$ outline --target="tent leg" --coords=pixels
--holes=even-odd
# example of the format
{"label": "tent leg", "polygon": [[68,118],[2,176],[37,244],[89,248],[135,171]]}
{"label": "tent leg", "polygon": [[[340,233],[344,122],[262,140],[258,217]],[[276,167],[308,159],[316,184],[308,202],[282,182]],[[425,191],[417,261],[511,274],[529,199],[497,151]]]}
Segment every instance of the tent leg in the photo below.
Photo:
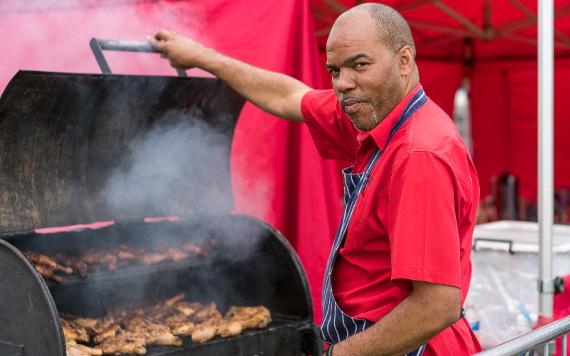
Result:
{"label": "tent leg", "polygon": [[554,193],[553,188],[553,93],[554,89],[553,80],[554,54],[553,49],[554,31],[553,26],[553,0],[538,0],[538,6],[538,216],[540,247],[539,285],[539,313],[550,318],[553,313],[553,298],[554,290],[552,260],[552,234]]}

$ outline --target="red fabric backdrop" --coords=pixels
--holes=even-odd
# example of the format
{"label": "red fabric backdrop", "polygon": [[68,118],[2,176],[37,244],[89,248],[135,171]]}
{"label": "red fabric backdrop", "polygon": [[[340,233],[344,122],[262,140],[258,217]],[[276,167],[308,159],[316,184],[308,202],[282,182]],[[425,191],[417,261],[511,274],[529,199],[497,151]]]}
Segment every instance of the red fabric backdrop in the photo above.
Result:
{"label": "red fabric backdrop", "polygon": [[[498,61],[483,63],[475,66],[472,77],[471,105],[472,109],[472,132],[474,143],[474,156],[481,182],[481,195],[487,195],[490,190],[490,177],[508,171],[520,178],[520,194],[527,199],[536,201],[537,191],[537,154],[538,150],[537,135],[537,70],[535,61]],[[554,164],[555,188],[570,188],[570,123],[568,111],[565,107],[565,95],[570,91],[570,59],[560,59],[555,62],[554,113],[554,137],[555,147]]]}
{"label": "red fabric backdrop", "polygon": [[[4,48],[0,57],[0,91],[4,88],[12,76],[20,69],[78,72],[100,72],[87,44],[91,37],[141,40],[161,27],[172,29],[205,42],[223,52],[258,66],[291,75],[314,87],[322,87],[316,42],[308,0],[277,1],[259,0],[239,1],[229,0],[163,1],[94,0],[90,1],[53,0],[43,1],[7,0],[0,3],[0,37]],[[236,210],[259,217],[281,230],[297,251],[305,267],[313,293],[316,321],[320,321],[320,292],[325,263],[337,222],[340,218],[340,192],[339,163],[321,160],[304,125],[289,123],[268,115],[247,103],[238,122],[233,147],[232,170],[236,199]],[[175,74],[158,56],[106,52],[112,69],[117,73]]]}

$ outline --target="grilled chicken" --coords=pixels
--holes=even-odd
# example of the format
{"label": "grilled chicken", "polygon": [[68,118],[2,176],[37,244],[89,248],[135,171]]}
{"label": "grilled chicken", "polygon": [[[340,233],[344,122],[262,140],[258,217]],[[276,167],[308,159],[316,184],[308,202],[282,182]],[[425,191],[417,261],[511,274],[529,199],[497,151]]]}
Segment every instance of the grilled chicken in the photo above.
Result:
{"label": "grilled chicken", "polygon": [[194,330],[196,329],[196,325],[193,322],[189,321],[180,321],[182,322],[172,323],[168,324],[174,335],[191,335]]}
{"label": "grilled chicken", "polygon": [[221,321],[216,324],[216,335],[223,337],[227,337],[239,335],[242,331],[242,326],[239,322],[233,321],[229,321],[223,320],[225,321]]}
{"label": "grilled chicken", "polygon": [[34,265],[35,269],[40,273],[40,275],[46,279],[49,279],[57,283],[61,283],[63,282],[63,278],[54,274],[54,270],[51,267],[43,265]]}
{"label": "grilled chicken", "polygon": [[[79,356],[92,355],[87,352],[101,352],[105,354],[145,354],[147,345],[163,345],[180,347],[183,343],[181,336],[191,336],[193,343],[204,343],[217,336],[226,337],[238,335],[244,330],[250,328],[261,328],[267,326],[272,319],[269,310],[262,306],[241,307],[231,306],[224,318],[213,302],[207,304],[186,302],[184,293],[180,293],[164,301],[160,301],[144,308],[137,308],[131,309],[121,308],[113,311],[101,319],[79,318],[61,314],[62,323],[67,341],[72,341],[68,347],[68,355],[75,355]],[[78,342],[88,343],[91,339],[96,344],[95,351],[83,350]]]}
{"label": "grilled chicken", "polygon": [[103,355],[103,351],[101,349],[93,348],[80,344],[73,340],[66,340],[66,356],[96,356]]}
{"label": "grilled chicken", "polygon": [[122,330],[120,326],[116,324],[114,324],[109,327],[96,335],[94,338],[94,342],[98,344],[103,342],[107,339],[113,338],[121,334]]}
{"label": "grilled chicken", "polygon": [[[87,277],[88,273],[95,272],[115,271],[117,269],[132,265],[152,265],[164,262],[171,262],[176,263],[194,256],[205,256],[208,254],[207,250],[197,245],[190,242],[185,242],[181,247],[162,246],[150,251],[146,251],[142,249],[133,249],[123,245],[112,251],[108,251],[94,248],[90,248],[82,252],[76,257],[71,257],[60,253],[51,257],[32,251],[25,251],[24,254],[32,263],[44,278],[53,280],[61,284],[63,280],[61,276],[56,275],[56,272],[61,272],[65,274],[76,274],[83,278]],[[205,242],[210,247],[215,247],[218,242],[214,239],[210,239]]]}
{"label": "grilled chicken", "polygon": [[79,259],[62,254],[58,254],[54,255],[54,259],[61,262],[63,264],[72,268],[74,273],[78,274],[81,278],[87,278],[88,266],[86,262]]}
{"label": "grilled chicken", "polygon": [[212,302],[206,305],[202,305],[199,303],[193,303],[189,305],[193,308],[197,310],[193,317],[194,321],[199,323],[208,320],[219,320],[223,319],[222,315],[218,311],[214,302]]}
{"label": "grilled chicken", "polygon": [[36,265],[41,265],[46,266],[56,271],[61,271],[67,274],[73,273],[73,269],[69,267],[62,265],[53,259],[45,255],[36,252],[30,251],[25,251],[24,254],[30,261]]}
{"label": "grilled chicken", "polygon": [[101,342],[98,346],[106,356],[108,354],[114,355],[119,354],[128,354],[145,355],[147,350],[146,350],[144,338],[125,333],[123,334],[108,338]]}
{"label": "grilled chicken", "polygon": [[190,256],[187,252],[181,251],[177,249],[172,248],[168,248],[165,252],[165,257],[166,255],[167,259],[172,261],[173,262],[178,262],[186,259]]}
{"label": "grilled chicken", "polygon": [[226,314],[225,317],[226,320],[239,322],[242,326],[243,329],[254,328],[263,328],[267,326],[271,320],[271,316],[270,312],[266,307],[262,306],[244,307],[240,307],[232,306]]}
{"label": "grilled chicken", "polygon": [[167,256],[163,254],[157,253],[146,253],[141,259],[141,263],[145,265],[150,265],[157,264],[163,262],[167,260]]}
{"label": "grilled chicken", "polygon": [[89,330],[92,330],[97,327],[97,326],[100,321],[99,319],[85,318],[76,318],[73,320],[75,324],[85,329],[89,332]]}
{"label": "grilled chicken", "polygon": [[182,346],[182,339],[173,335],[169,327],[152,321],[140,318],[136,318],[125,321],[125,328],[127,332],[144,338],[146,344],[153,344],[171,346]]}
{"label": "grilled chicken", "polygon": [[181,302],[176,305],[175,305],[174,309],[178,312],[188,317],[193,315],[196,314],[196,309],[191,304],[183,302]]}
{"label": "grilled chicken", "polygon": [[207,255],[206,251],[202,248],[190,242],[186,242],[180,247],[182,251],[204,256]]}
{"label": "grilled chicken", "polygon": [[115,319],[113,315],[108,315],[101,319],[97,319],[97,323],[93,326],[92,327],[87,329],[88,331],[91,330],[93,334],[91,335],[93,336],[101,334],[107,331],[113,327],[113,326],[118,325],[118,323]]}
{"label": "grilled chicken", "polygon": [[208,341],[215,337],[216,333],[216,327],[211,325],[200,325],[202,326],[198,326],[191,332],[192,342],[197,343],[203,343]]}
{"label": "grilled chicken", "polygon": [[117,256],[120,261],[136,261],[137,257],[136,253],[130,250],[125,246],[121,244],[117,253]]}
{"label": "grilled chicken", "polygon": [[71,340],[85,342],[89,342],[90,338],[86,330],[72,321],[61,318],[61,322],[64,334],[64,338],[67,340]]}

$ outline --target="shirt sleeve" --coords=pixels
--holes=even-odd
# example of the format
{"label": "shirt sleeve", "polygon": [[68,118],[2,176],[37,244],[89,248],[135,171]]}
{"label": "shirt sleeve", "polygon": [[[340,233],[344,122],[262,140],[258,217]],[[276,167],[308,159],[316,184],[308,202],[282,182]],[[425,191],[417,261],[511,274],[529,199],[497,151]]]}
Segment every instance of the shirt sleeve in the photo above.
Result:
{"label": "shirt sleeve", "polygon": [[449,164],[440,156],[431,152],[413,151],[408,153],[395,164],[391,180],[388,201],[388,215],[387,228],[391,251],[392,281],[397,285],[404,286],[411,280],[461,287],[460,242],[457,219],[456,204],[457,179]]}
{"label": "shirt sleeve", "polygon": [[358,143],[356,137],[357,132],[350,120],[342,110],[338,102],[335,94],[333,90],[313,90],[305,94],[301,103],[301,109],[303,116],[319,152],[324,158],[340,160],[352,162],[355,158],[358,147]]}

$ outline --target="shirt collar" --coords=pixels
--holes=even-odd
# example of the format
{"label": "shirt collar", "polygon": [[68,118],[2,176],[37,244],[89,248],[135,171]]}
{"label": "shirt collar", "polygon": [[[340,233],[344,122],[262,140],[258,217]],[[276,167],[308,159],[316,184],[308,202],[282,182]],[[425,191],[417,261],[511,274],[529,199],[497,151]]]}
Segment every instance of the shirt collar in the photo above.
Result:
{"label": "shirt collar", "polygon": [[363,143],[370,137],[372,138],[380,150],[384,150],[385,147],[392,128],[399,119],[411,98],[421,89],[421,85],[419,84],[407,94],[392,110],[376,127],[369,131],[360,131],[356,137],[363,147]]}

